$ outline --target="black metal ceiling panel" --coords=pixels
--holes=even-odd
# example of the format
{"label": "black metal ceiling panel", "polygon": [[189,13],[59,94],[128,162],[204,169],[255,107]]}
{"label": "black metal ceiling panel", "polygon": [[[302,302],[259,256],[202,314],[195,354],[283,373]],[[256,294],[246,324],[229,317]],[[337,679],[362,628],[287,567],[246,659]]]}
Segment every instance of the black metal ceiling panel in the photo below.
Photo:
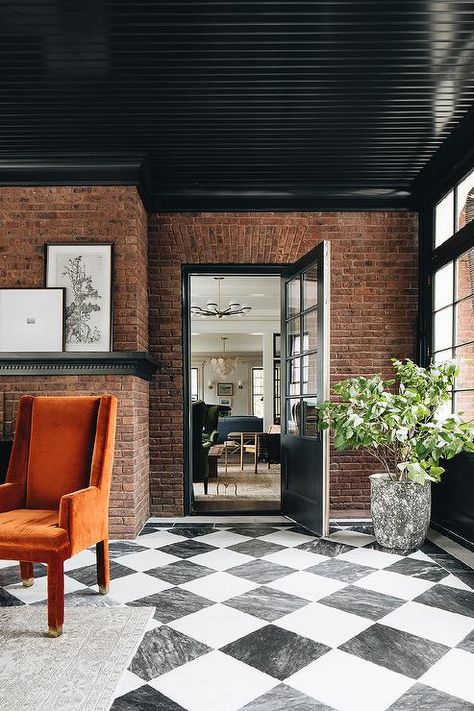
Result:
{"label": "black metal ceiling panel", "polygon": [[401,206],[410,204],[412,183],[474,103],[474,0],[299,0],[293,1],[153,0],[4,0],[0,1],[0,184],[133,181],[145,155],[149,205],[156,209],[316,209],[329,206]]}

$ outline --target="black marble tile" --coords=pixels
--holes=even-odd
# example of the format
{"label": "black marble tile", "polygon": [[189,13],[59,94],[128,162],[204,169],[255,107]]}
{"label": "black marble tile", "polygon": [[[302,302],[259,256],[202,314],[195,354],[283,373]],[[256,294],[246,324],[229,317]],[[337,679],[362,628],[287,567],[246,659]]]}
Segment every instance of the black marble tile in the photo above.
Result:
{"label": "black marble tile", "polygon": [[130,541],[121,540],[109,543],[109,554],[110,558],[117,558],[129,554],[133,554],[148,550],[148,548],[140,545],[136,543]]}
{"label": "black marble tile", "polygon": [[448,611],[474,618],[474,592],[456,589],[443,585],[436,585],[423,593],[413,601]]}
{"label": "black marble tile", "polygon": [[180,560],[151,570],[145,571],[148,574],[177,586],[178,585],[184,583],[215,573],[215,570],[194,563],[190,560]]}
{"label": "black marble tile", "polygon": [[248,562],[227,570],[227,573],[253,581],[261,584],[265,584],[295,572],[294,570],[286,566],[282,566],[265,560],[258,559],[258,560]]}
{"label": "black marble tile", "polygon": [[264,620],[273,621],[308,604],[310,601],[264,586],[260,587],[225,601],[225,605],[229,606]]}
{"label": "black marble tile", "polygon": [[465,584],[472,590],[474,590],[474,571],[470,571],[472,572],[456,572],[452,574],[454,575]]}
{"label": "black marble tile", "polygon": [[473,711],[474,705],[468,702],[435,689],[420,683],[416,683],[396,701],[391,705],[387,711]]}
{"label": "black marble tile", "polygon": [[438,582],[448,575],[446,571],[435,563],[429,561],[425,561],[412,558],[404,558],[383,569],[387,571],[417,578],[428,580],[434,582]]}
{"label": "black marble tile", "polygon": [[167,623],[180,618],[184,616],[198,611],[215,603],[209,600],[185,590],[174,587],[158,593],[136,600],[126,603],[130,606],[154,606],[156,609],[154,618],[164,623]]}
{"label": "black marble tile", "polygon": [[[474,654],[474,630],[468,634],[457,646],[459,648]],[[474,657],[473,662],[474,664]]]}
{"label": "black marble tile", "polygon": [[[95,564],[67,571],[66,575],[88,586],[92,586],[97,584],[97,566]],[[118,563],[114,560],[110,560],[110,579],[114,580],[137,572],[129,568]]]}
{"label": "black marble tile", "polygon": [[175,524],[173,527],[171,532],[172,534],[182,536],[188,538],[193,538],[213,533],[216,530],[213,525],[185,525]]}
{"label": "black marble tile", "polygon": [[241,709],[241,711],[290,711],[329,711],[335,711],[331,708],[284,684],[280,684],[268,692],[251,702]]}
{"label": "black marble tile", "polygon": [[308,572],[349,583],[355,582],[374,572],[374,569],[364,566],[339,559],[332,558],[306,569],[305,572]]}
{"label": "black marble tile", "polygon": [[258,558],[274,553],[284,549],[285,547],[271,542],[258,539],[252,539],[227,547],[231,550]]}
{"label": "black marble tile", "polygon": [[406,557],[414,552],[414,549],[410,549],[388,548],[382,545],[376,541],[374,541],[365,546],[365,547],[369,549],[375,550],[380,552],[393,554]]}
{"label": "black marble tile", "polygon": [[231,528],[227,529],[231,532],[245,536],[252,537],[258,537],[270,534],[280,530],[279,528],[274,525],[264,524],[234,524]]}
{"label": "black marble tile", "polygon": [[110,711],[186,711],[182,707],[150,686],[145,685],[116,699],[111,707]]}
{"label": "black marble tile", "polygon": [[330,650],[327,646],[278,627],[272,625],[268,625],[233,642],[223,647],[221,651],[255,668],[280,680],[284,680]]}
{"label": "black marble tile", "polygon": [[156,532],[158,528],[154,526],[145,525],[139,533],[138,538],[141,536]]}
{"label": "black marble tile", "polygon": [[297,546],[297,548],[308,552],[329,557],[334,557],[350,551],[354,549],[354,546],[339,543],[325,539],[316,539],[315,540],[306,542]]}
{"label": "black marble tile", "polygon": [[288,530],[303,535],[316,537],[314,533],[308,529],[300,525],[293,525],[288,528]]}
{"label": "black marble tile", "polygon": [[146,681],[153,679],[169,671],[211,651],[211,648],[165,625],[163,625],[145,633],[144,637],[129,667],[130,671]]}
{"label": "black marble tile", "polygon": [[330,595],[319,600],[318,602],[359,616],[368,619],[377,620],[404,604],[407,601],[401,599],[350,585]]}
{"label": "black marble tile", "polygon": [[0,607],[4,607],[19,606],[25,604],[13,595],[12,595],[6,590],[0,587]]}
{"label": "black marble tile", "polygon": [[[12,565],[4,568],[0,568],[0,586],[5,586],[17,583],[19,583],[21,579],[20,574],[20,568],[18,563],[12,563]],[[34,563],[34,577],[37,578],[43,577],[47,574],[47,570],[46,566],[42,564]]]}
{"label": "black marble tile", "polygon": [[216,549],[216,547],[194,539],[190,539],[178,542],[164,546],[159,548],[160,551],[183,559],[190,558],[196,555],[209,552]]}
{"label": "black marble tile", "polygon": [[448,647],[402,631],[376,623],[341,646],[341,650],[367,660],[396,672],[415,679],[419,678],[434,664],[449,651]]}

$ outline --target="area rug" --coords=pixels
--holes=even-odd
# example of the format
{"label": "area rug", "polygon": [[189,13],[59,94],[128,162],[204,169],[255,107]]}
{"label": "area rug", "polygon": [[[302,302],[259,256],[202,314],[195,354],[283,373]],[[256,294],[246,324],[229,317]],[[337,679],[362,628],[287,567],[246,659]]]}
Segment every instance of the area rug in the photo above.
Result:
{"label": "area rug", "polygon": [[46,613],[44,608],[22,607],[0,609],[0,708],[5,711],[108,711],[112,703],[115,689],[122,674],[129,664],[144,635],[146,625],[156,610],[152,607],[140,608],[115,607],[103,608],[83,607],[75,609],[67,609],[63,635],[55,640],[46,637]]}
{"label": "area rug", "polygon": [[210,479],[208,483],[208,495],[204,494],[203,484],[198,483],[194,484],[195,497],[207,501],[219,501],[223,499],[234,499],[249,500],[253,501],[264,500],[280,502],[281,477],[279,467],[269,471],[266,467],[259,469],[257,475],[247,470],[242,471],[236,466],[229,466],[227,474],[219,469],[218,479]]}

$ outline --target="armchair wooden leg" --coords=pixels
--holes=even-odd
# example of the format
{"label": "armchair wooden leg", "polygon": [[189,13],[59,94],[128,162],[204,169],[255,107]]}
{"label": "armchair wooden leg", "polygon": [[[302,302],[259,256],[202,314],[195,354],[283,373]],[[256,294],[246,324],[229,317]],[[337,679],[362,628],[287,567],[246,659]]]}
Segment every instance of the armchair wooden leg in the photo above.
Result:
{"label": "armchair wooden leg", "polygon": [[60,560],[48,564],[47,578],[48,590],[48,637],[57,637],[62,634],[62,630],[64,618],[64,562]]}
{"label": "armchair wooden leg", "polygon": [[108,593],[109,589],[110,580],[109,555],[108,540],[103,540],[96,544],[97,575],[99,589],[99,593],[104,595]]}
{"label": "armchair wooden leg", "polygon": [[24,587],[29,587],[33,585],[34,581],[34,570],[32,562],[25,562],[21,561],[20,564],[20,576]]}

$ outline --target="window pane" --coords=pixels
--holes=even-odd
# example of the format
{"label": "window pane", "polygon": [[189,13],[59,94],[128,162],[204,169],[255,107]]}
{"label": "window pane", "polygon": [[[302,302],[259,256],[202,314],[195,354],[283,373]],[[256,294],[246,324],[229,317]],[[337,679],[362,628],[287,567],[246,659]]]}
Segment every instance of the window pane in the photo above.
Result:
{"label": "window pane", "polygon": [[460,391],[455,394],[455,411],[462,414],[464,420],[470,420],[474,419],[474,391]]}
{"label": "window pane", "polygon": [[193,402],[198,400],[198,368],[191,368],[191,399]]}
{"label": "window pane", "polygon": [[300,337],[300,317],[296,317],[287,323],[287,357],[291,357],[300,353],[301,340]]}
{"label": "window pane", "polygon": [[299,277],[289,281],[286,285],[286,293],[287,309],[286,318],[290,318],[300,312],[300,281]]}
{"label": "window pane", "polygon": [[437,310],[452,303],[454,299],[453,290],[454,283],[453,280],[453,262],[450,262],[435,273],[434,280],[434,309]]}
{"label": "window pane", "polygon": [[303,318],[303,351],[314,350],[317,348],[317,308],[305,314]]}
{"label": "window pane", "polygon": [[474,170],[457,186],[457,225],[456,229],[460,229],[474,219]]}
{"label": "window pane", "polygon": [[465,253],[457,259],[456,296],[457,299],[461,299],[474,293],[474,248]]}
{"label": "window pane", "polygon": [[437,312],[434,316],[434,351],[443,350],[452,347],[453,308],[451,306]]}
{"label": "window pane", "polygon": [[289,361],[288,362],[287,370],[288,374],[287,395],[300,395],[300,358],[296,358]]}
{"label": "window pane", "polygon": [[453,235],[454,231],[454,194],[452,190],[438,204],[435,211],[435,248],[440,245]]}
{"label": "window pane", "polygon": [[317,394],[317,354],[314,353],[309,355],[303,356],[303,393]]}
{"label": "window pane", "polygon": [[287,434],[298,435],[300,434],[300,412],[301,408],[299,399],[291,399],[287,400],[286,407],[287,429],[286,428]]}
{"label": "window pane", "polygon": [[317,265],[315,265],[303,273],[303,309],[308,309],[317,304],[317,290],[318,282]]}
{"label": "window pane", "polygon": [[317,427],[317,421],[318,415],[316,407],[317,403],[317,398],[307,398],[303,400],[303,423],[304,429],[303,431],[305,436],[317,436],[318,432]]}
{"label": "window pane", "polygon": [[433,359],[435,364],[439,364],[449,360],[453,359],[452,351],[453,350],[449,349],[447,350],[441,351],[435,354]]}
{"label": "window pane", "polygon": [[463,389],[474,388],[474,344],[463,346],[455,349],[455,359],[460,369],[460,373],[455,384],[457,389]]}
{"label": "window pane", "polygon": [[470,341],[474,341],[474,297],[469,297],[456,305],[456,344],[461,344]]}

